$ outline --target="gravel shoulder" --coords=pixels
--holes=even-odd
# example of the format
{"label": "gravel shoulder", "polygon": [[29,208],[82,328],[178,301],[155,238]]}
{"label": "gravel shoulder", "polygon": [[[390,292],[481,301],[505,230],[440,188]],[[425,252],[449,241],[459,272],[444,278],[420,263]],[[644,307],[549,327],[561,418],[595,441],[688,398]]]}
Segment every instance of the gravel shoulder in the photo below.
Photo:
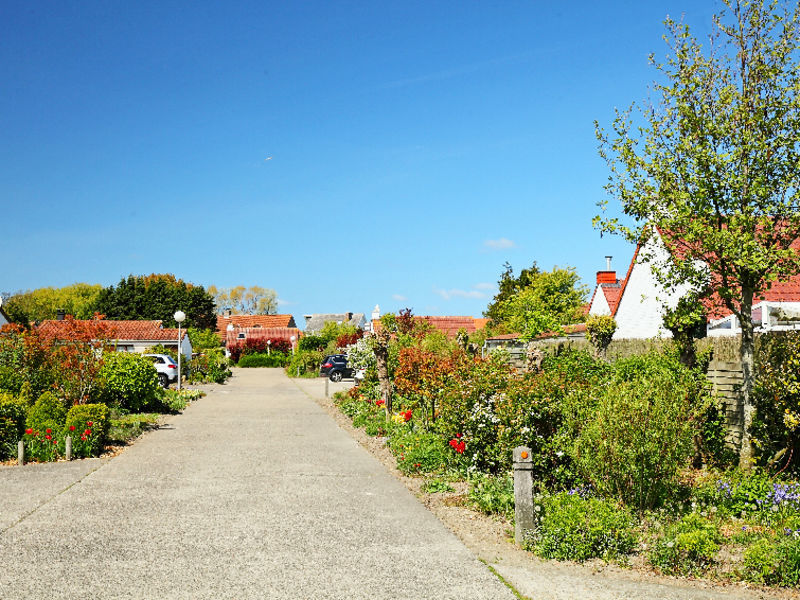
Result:
{"label": "gravel shoulder", "polygon": [[[510,523],[484,515],[463,505],[464,486],[450,494],[427,494],[421,491],[424,479],[404,476],[396,467],[395,460],[382,438],[369,437],[362,429],[354,428],[349,418],[341,413],[330,398],[325,398],[325,380],[319,379],[293,379],[294,383],[321,406],[330,416],[364,448],[374,456],[399,480],[480,559],[490,566],[521,594],[532,600],[564,600],[578,598],[590,598],[598,600],[670,600],[779,599],[800,598],[800,590],[758,588],[738,583],[724,583],[663,577],[635,565],[627,569],[598,561],[583,564],[542,560],[512,544],[513,529]],[[328,383],[329,394],[352,387],[352,382]]]}

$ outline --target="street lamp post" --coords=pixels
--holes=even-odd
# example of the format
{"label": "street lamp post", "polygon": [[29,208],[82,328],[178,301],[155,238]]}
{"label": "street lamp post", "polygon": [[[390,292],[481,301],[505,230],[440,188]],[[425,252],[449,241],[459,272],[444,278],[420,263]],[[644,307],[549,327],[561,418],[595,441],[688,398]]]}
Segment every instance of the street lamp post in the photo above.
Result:
{"label": "street lamp post", "polygon": [[268,341],[267,339],[268,353],[268,357],[270,354],[272,340],[270,338]]}
{"label": "street lamp post", "polygon": [[174,314],[174,318],[178,325],[178,390],[181,390],[181,356],[182,352],[181,335],[181,323],[185,320],[186,314],[179,310]]}
{"label": "street lamp post", "polygon": [[292,354],[296,353],[295,352],[295,343],[296,337],[293,335],[290,337],[291,343]]}

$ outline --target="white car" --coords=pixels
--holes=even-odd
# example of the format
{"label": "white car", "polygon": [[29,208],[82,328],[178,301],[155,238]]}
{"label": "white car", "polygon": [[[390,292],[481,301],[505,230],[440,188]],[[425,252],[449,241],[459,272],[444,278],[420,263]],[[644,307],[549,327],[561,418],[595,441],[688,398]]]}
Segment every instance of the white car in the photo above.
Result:
{"label": "white car", "polygon": [[162,354],[144,354],[145,357],[151,358],[158,374],[159,383],[163,388],[167,388],[170,383],[177,382],[178,374],[178,365],[170,356]]}

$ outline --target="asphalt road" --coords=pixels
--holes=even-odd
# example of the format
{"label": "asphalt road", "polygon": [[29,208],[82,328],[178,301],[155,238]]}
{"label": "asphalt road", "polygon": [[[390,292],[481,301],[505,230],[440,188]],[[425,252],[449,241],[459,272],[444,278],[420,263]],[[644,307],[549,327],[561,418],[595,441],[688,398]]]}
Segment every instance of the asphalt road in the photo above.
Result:
{"label": "asphalt road", "polygon": [[166,599],[170,598],[391,599],[510,599],[514,596],[481,562],[372,457],[335,424],[320,407],[276,369],[239,370],[226,386],[219,386],[159,430],[149,433],[114,459],[0,468],[0,599],[85,598]]}

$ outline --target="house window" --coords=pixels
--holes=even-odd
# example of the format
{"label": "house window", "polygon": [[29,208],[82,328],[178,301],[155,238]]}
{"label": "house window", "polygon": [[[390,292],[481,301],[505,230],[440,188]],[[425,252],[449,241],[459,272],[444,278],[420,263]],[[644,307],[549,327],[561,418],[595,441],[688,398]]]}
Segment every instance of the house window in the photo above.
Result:
{"label": "house window", "polygon": [[246,338],[246,334],[242,332],[238,334],[237,339],[244,339]]}

